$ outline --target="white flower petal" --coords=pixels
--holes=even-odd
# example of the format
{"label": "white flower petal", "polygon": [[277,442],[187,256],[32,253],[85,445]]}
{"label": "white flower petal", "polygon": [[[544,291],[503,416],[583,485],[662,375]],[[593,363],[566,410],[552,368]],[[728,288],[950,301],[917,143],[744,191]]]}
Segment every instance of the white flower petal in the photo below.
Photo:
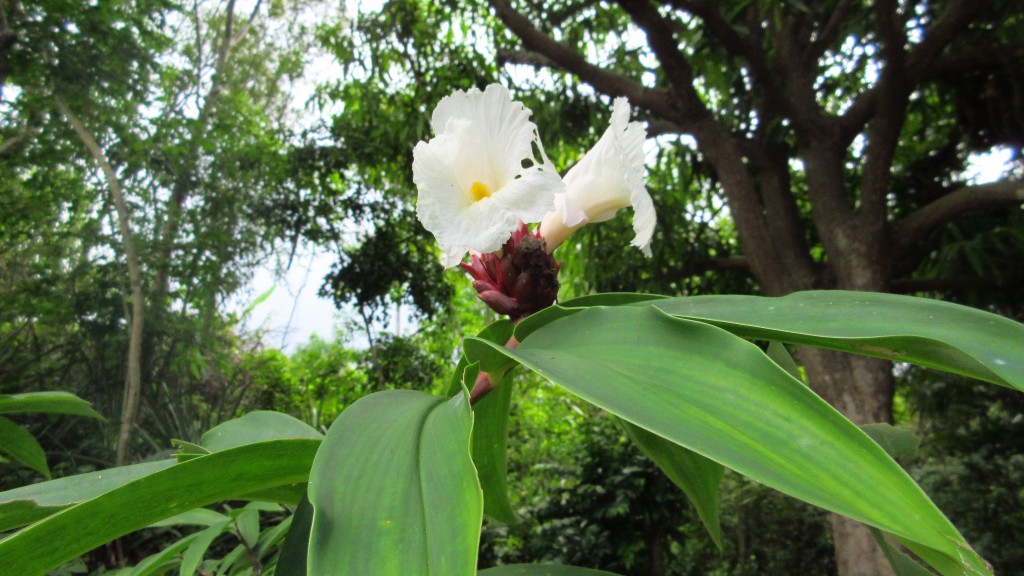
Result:
{"label": "white flower petal", "polygon": [[[457,264],[469,249],[484,253],[497,251],[521,221],[537,221],[553,207],[554,195],[565,187],[543,154],[535,127],[529,120],[530,111],[513,100],[502,86],[492,85],[483,91],[458,92],[442,100],[434,111],[432,125],[438,134],[431,141],[418,143],[414,150],[413,173],[418,192],[417,214],[426,229],[435,235],[444,253],[446,268]],[[534,157],[534,143],[541,151],[543,162]],[[524,160],[528,160],[529,168],[523,168]]]}
{"label": "white flower petal", "polygon": [[533,159],[532,145],[537,127],[529,120],[531,113],[523,104],[513,101],[507,89],[497,84],[490,84],[484,91],[474,88],[467,92],[458,91],[440,101],[432,114],[431,126],[437,134],[459,131],[461,140],[465,143],[464,156],[460,158],[462,172],[474,176],[475,181],[481,181],[479,177],[488,177],[494,181],[490,184],[500,187],[515,177],[522,169],[522,159]]}
{"label": "white flower petal", "polygon": [[646,189],[643,146],[646,136],[644,124],[629,121],[630,109],[626,98],[617,98],[613,104],[611,124],[598,142],[565,176],[566,192],[556,198],[556,210],[545,215],[541,225],[541,233],[548,241],[549,251],[558,245],[569,233],[585,224],[610,220],[621,208],[634,207],[634,228],[636,235],[632,243],[650,255],[649,247],[656,221],[653,204]]}

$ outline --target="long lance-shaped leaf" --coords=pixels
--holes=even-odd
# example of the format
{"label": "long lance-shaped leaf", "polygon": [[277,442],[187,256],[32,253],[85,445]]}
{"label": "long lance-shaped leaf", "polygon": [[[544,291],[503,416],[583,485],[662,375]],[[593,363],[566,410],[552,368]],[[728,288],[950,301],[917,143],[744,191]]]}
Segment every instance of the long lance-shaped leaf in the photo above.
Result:
{"label": "long lance-shaped leaf", "polygon": [[0,493],[0,532],[6,532],[35,522],[60,511],[141,478],[175,465],[173,458],[76,475],[17,488]]}
{"label": "long lance-shaped leaf", "polygon": [[[472,454],[484,498],[484,512],[493,519],[508,524],[515,523],[518,519],[508,498],[507,477],[507,440],[512,381],[506,374],[516,365],[500,353],[493,353],[490,368],[494,371],[490,375],[495,381],[496,388],[473,405],[474,420],[472,446]],[[470,364],[463,354],[453,375],[446,396],[462,395],[463,387],[471,390],[479,371],[479,364]],[[504,346],[512,335],[513,325],[507,320],[499,320],[486,327],[478,337]]]}
{"label": "long lance-shaped leaf", "polygon": [[323,439],[323,435],[307,424],[287,414],[271,411],[254,411],[239,418],[233,419],[216,426],[203,434],[200,445],[211,452],[264,441],[291,438]]}
{"label": "long lance-shaped leaf", "polygon": [[289,439],[247,445],[199,457],[156,472],[45,518],[0,542],[0,575],[15,576],[41,574],[116,538],[187,510],[228,499],[234,499],[282,485],[299,486],[306,483],[319,440]]}
{"label": "long lance-shaped leaf", "polygon": [[43,449],[33,435],[19,425],[4,417],[0,416],[0,454],[4,454],[9,459],[33,469],[49,479],[51,475]]}
{"label": "long lance-shaped leaf", "polygon": [[794,293],[783,297],[734,296],[703,296],[654,300],[650,304],[672,315],[711,323],[746,338],[783,341],[911,363],[959,374],[1024,391],[1024,325],[994,314],[955,304],[929,299],[890,294],[842,291],[811,291]]}
{"label": "long lance-shaped leaf", "polygon": [[[943,574],[990,574],[989,569],[924,493],[876,443],[772,361],[756,346],[709,324],[672,317],[650,307],[591,308],[542,326],[523,341],[516,350],[502,352],[580,397],[640,427],[797,498],[887,531]],[[483,340],[473,344],[492,346]],[[473,352],[467,340],[467,354]]]}
{"label": "long lance-shaped leaf", "polygon": [[472,417],[466,392],[448,399],[408,390],[392,390],[364,397],[345,410],[332,425],[317,456],[310,477],[309,497],[314,509],[307,568],[310,574],[346,574],[455,576],[475,574],[483,504],[470,453]]}
{"label": "long lance-shaped leaf", "polygon": [[0,413],[44,413],[65,414],[85,416],[100,419],[104,418],[94,410],[88,402],[72,394],[65,392],[31,392],[33,393],[9,394],[0,394]]}
{"label": "long lance-shaped leaf", "polygon": [[518,519],[508,497],[507,468],[509,414],[512,394],[512,378],[509,372],[496,388],[476,402],[473,407],[474,421],[472,437],[472,457],[476,468],[484,499],[484,512],[493,519],[508,524],[516,523]]}

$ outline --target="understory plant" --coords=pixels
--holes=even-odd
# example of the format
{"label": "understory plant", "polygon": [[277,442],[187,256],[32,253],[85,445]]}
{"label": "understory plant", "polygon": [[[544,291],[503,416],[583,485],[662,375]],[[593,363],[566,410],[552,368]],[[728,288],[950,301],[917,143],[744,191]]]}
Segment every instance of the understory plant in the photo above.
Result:
{"label": "understory plant", "polygon": [[507,433],[515,370],[529,370],[619,419],[628,436],[690,500],[713,542],[720,543],[718,488],[726,467],[787,495],[869,525],[897,574],[986,575],[992,569],[884,448],[899,445],[885,426],[856,426],[810,390],[785,345],[808,346],[914,364],[1024,391],[1024,325],[990,313],[940,301],[886,294],[837,291],[799,292],[782,297],[732,296],[671,297],[646,294],[599,294],[557,303],[559,265],[552,252],[574,231],[632,207],[636,246],[645,252],[653,240],[657,217],[644,183],[644,125],[630,121],[630,107],[623,98],[613,102],[611,125],[593,149],[562,178],[546,155],[527,110],[498,85],[449,95],[432,112],[433,138],[415,147],[413,167],[421,223],[437,237],[446,267],[463,266],[482,301],[505,317],[466,339],[445,396],[411,390],[391,390],[367,395],[344,410],[325,435],[288,415],[257,411],[209,430],[198,444],[182,443],[177,457],[36,484],[0,493],[0,532],[12,532],[0,542],[0,574],[41,574],[131,531],[184,518],[223,500],[278,503],[293,511],[283,528],[262,536],[254,523],[261,505],[238,507],[207,522],[207,528],[165,550],[159,561],[123,570],[130,575],[177,568],[184,574],[198,566],[211,538],[232,530],[257,562],[217,561],[206,567],[216,573],[426,575],[594,575],[602,572],[565,566],[519,564],[477,570],[482,516],[506,523],[516,522],[507,487]]}

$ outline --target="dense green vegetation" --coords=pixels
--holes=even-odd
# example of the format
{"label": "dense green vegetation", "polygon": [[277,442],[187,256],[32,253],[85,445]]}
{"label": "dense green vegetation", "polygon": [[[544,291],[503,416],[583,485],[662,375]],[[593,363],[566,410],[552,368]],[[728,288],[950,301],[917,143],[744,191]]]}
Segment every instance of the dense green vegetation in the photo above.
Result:
{"label": "dense green vegetation", "polygon": [[[607,127],[610,97],[627,96],[648,127],[647,186],[659,214],[652,258],[627,247],[633,233],[627,216],[580,230],[554,254],[562,264],[560,301],[597,292],[638,292],[682,296],[764,294],[831,288],[919,294],[1024,320],[1020,267],[1024,238],[1020,191],[1024,95],[1019,67],[1024,20],[1013,2],[709,2],[528,3],[391,0],[378,10],[347,14],[319,2],[67,2],[2,0],[0,4],[0,396],[63,390],[86,400],[102,419],[78,410],[18,409],[0,422],[0,491],[125,464],[192,459],[217,451],[204,433],[248,414],[277,410],[309,425],[307,440],[323,432],[358,399],[390,389],[446,395],[465,342],[498,317],[478,301],[463,274],[441,269],[434,237],[416,219],[413,146],[434,136],[429,117],[436,103],[454,91],[502,82],[530,109],[547,154],[561,174],[574,165]],[[848,574],[830,515],[727,469],[719,490],[720,546],[709,523],[628,435],[619,419],[525,369],[509,378],[508,494],[517,522],[484,521],[478,566],[547,561],[631,574]],[[811,387],[856,422],[889,421],[922,442],[919,451],[897,459],[998,575],[1024,570],[1024,445],[1024,401],[1019,392],[936,371],[793,348]],[[258,504],[240,492],[196,515],[135,532],[91,552],[56,573],[102,573],[149,560],[152,571],[289,574],[304,508],[290,491]],[[316,246],[338,256],[319,293],[352,313],[353,333],[311,340],[286,356],[226,306],[273,259],[289,264],[301,246]],[[969,156],[995,149],[1011,153],[999,182],[981,185],[964,179]],[[396,336],[381,328],[397,305],[412,311],[416,331]],[[870,374],[839,394],[834,374]],[[339,66],[336,77],[310,79],[328,58]],[[740,333],[765,348],[771,335]],[[496,514],[485,485],[484,512]]]}

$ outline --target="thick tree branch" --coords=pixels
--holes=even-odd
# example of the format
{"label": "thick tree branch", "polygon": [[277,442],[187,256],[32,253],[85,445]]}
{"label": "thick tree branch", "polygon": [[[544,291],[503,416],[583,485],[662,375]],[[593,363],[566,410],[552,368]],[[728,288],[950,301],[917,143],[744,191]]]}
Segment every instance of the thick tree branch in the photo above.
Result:
{"label": "thick tree branch", "polygon": [[821,28],[812,40],[808,50],[808,56],[817,60],[828,49],[837,38],[842,29],[842,25],[846,18],[852,4],[852,0],[840,0],[832,10],[829,19]]}
{"label": "thick tree branch", "polygon": [[497,15],[505,24],[522,42],[527,49],[542,55],[549,59],[563,69],[575,75],[599,91],[612,96],[626,96],[633,105],[641,107],[663,117],[673,119],[679,116],[673,107],[671,95],[665,90],[646,88],[638,81],[610,72],[590,63],[577,51],[558,42],[534,26],[528,19],[518,12],[505,0],[488,0]]}
{"label": "thick tree branch", "polygon": [[1024,181],[1004,181],[988,184],[961,187],[910,214],[893,225],[894,252],[898,256],[904,254],[935,228],[967,212],[980,209],[1020,205],[1024,205]]}
{"label": "thick tree branch", "polygon": [[530,66],[534,68],[558,68],[558,64],[550,58],[540,53],[524,50],[499,50],[497,56],[498,66],[501,67],[507,64],[518,64]]}
{"label": "thick tree branch", "polygon": [[809,33],[804,30],[795,16],[787,16],[773,27],[773,39],[778,52],[776,60],[777,74],[781,75],[783,90],[784,109],[793,122],[793,126],[798,138],[811,139],[821,142],[825,140],[833,140],[834,122],[823,110],[815,92],[815,84],[819,76],[817,60],[809,55]]}
{"label": "thick tree branch", "polygon": [[876,19],[881,41],[881,53],[885,62],[878,84],[878,105],[868,130],[864,164],[861,181],[860,202],[857,225],[861,232],[867,237],[875,238],[882,234],[886,220],[886,196],[889,189],[892,163],[906,115],[906,108],[910,90],[906,82],[904,23],[897,13],[897,0],[879,0],[875,5]]}
{"label": "thick tree branch", "polygon": [[119,466],[125,464],[129,453],[130,443],[141,397],[141,351],[144,317],[144,304],[139,259],[131,226],[129,210],[116,173],[108,161],[102,149],[84,125],[73,113],[65,101],[58,93],[54,93],[53,98],[58,108],[72,126],[76,134],[100,167],[107,181],[118,216],[118,220],[124,246],[132,295],[131,299],[132,305],[131,322],[126,383],[120,428],[118,437],[116,462]]}
{"label": "thick tree branch", "polygon": [[[750,27],[746,35],[740,34],[736,29],[722,14],[715,4],[707,0],[669,0],[668,4],[678,9],[689,13],[700,18],[706,28],[730,54],[743,60],[748,67],[753,83],[763,87],[771,109],[784,110],[787,115],[792,116],[794,112],[788,104],[783,89],[765,57],[765,53],[760,44],[760,27]],[[752,6],[747,9],[754,13],[756,6]]]}
{"label": "thick tree branch", "polygon": [[693,85],[694,77],[693,71],[688,60],[680,51],[671,25],[658,11],[656,7],[646,0],[619,0],[619,4],[647,36],[647,42],[657,58],[673,90],[676,115],[669,118],[686,127],[691,122],[712,118],[711,114],[704,104]]}
{"label": "thick tree branch", "polygon": [[[906,74],[904,80],[908,85],[915,85],[927,76],[943,51],[973,20],[985,3],[983,0],[952,0],[941,15],[926,29],[921,42],[914,46],[906,56]],[[849,144],[872,118],[879,103],[879,85],[863,92],[840,118],[843,142]]]}

